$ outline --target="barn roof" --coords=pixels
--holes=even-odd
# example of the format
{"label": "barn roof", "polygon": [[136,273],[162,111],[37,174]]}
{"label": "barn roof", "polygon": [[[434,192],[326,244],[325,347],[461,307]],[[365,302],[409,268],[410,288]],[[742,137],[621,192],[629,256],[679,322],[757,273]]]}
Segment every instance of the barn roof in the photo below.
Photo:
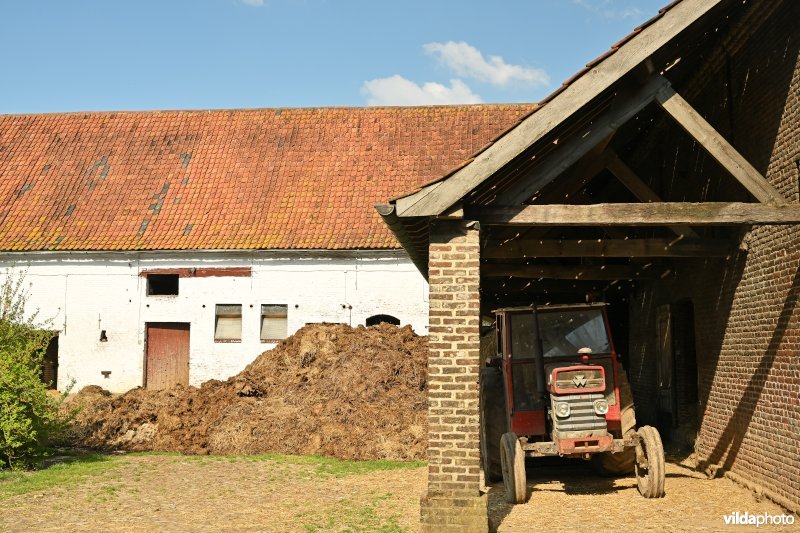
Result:
{"label": "barn roof", "polygon": [[0,251],[77,250],[283,249],[399,249],[399,244],[371,206],[377,202],[413,189],[448,172],[535,108],[532,104],[376,108],[330,108],[78,113],[33,115],[0,115]]}
{"label": "barn roof", "polygon": [[630,73],[690,26],[725,0],[674,0],[659,10],[655,16],[641,24],[568,79],[510,128],[508,134],[493,140],[472,157],[446,174],[428,182],[421,187],[390,199],[398,205],[397,214],[402,217],[441,215],[476,187],[488,179],[522,151],[533,144]]}
{"label": "barn roof", "polygon": [[[463,206],[502,204],[502,193],[526,180],[532,166],[540,165],[567,139],[581,138],[592,133],[597,116],[608,111],[610,102],[632,98],[625,91],[625,86],[634,80],[671,70],[680,60],[682,55],[695,59],[703,57],[731,24],[731,12],[745,12],[752,6],[760,6],[765,14],[773,11],[775,2],[756,3],[749,0],[674,0],[659,11],[657,15],[639,26],[567,80],[506,132],[448,173],[402,195],[391,197],[376,208],[423,274],[427,274],[430,219],[439,218],[464,218]],[[595,134],[604,132],[598,125]]]}

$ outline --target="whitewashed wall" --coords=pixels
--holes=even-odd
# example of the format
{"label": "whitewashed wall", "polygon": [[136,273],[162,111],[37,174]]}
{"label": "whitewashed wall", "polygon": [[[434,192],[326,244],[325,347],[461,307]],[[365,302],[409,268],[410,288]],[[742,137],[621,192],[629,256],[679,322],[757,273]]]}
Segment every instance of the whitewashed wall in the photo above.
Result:
{"label": "whitewashed wall", "polygon": [[[51,329],[59,331],[58,389],[75,380],[75,390],[92,383],[118,393],[143,384],[145,322],[190,322],[190,383],[196,386],[209,379],[225,379],[239,372],[259,354],[275,345],[260,342],[260,304],[287,304],[289,334],[310,322],[338,322],[357,326],[374,314],[391,314],[420,334],[427,334],[428,285],[403,252],[262,252],[239,253],[223,252],[159,253],[68,253],[0,254],[0,275],[24,272],[30,295],[26,309],[52,321]],[[252,267],[252,277],[181,277],[178,296],[146,296],[146,279],[138,274],[143,270],[157,268],[187,268]],[[238,343],[214,343],[215,304],[242,304],[242,341]],[[108,342],[100,342],[100,330],[106,330]],[[109,378],[102,377],[101,371],[111,371]]]}

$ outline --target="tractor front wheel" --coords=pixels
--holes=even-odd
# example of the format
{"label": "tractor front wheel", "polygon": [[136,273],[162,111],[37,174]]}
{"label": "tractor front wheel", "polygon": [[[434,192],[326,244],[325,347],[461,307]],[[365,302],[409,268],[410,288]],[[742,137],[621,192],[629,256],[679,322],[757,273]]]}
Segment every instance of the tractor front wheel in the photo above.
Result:
{"label": "tractor front wheel", "polygon": [[641,495],[646,498],[659,498],[665,495],[665,455],[661,439],[658,430],[650,426],[644,426],[638,430],[639,440],[636,450],[636,458],[635,471],[638,489]]}
{"label": "tractor front wheel", "polygon": [[524,503],[527,495],[527,484],[525,468],[525,455],[518,438],[516,434],[512,432],[504,433],[500,442],[501,460],[503,480],[506,492],[506,500],[512,504],[519,504]]}

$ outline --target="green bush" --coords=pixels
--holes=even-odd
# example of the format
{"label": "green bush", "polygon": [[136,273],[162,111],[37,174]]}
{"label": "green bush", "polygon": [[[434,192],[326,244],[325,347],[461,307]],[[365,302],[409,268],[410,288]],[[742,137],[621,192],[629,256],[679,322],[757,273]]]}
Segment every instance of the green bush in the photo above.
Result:
{"label": "green bush", "polygon": [[30,466],[35,459],[45,453],[48,446],[64,427],[64,422],[59,414],[60,398],[49,396],[47,388],[41,379],[42,363],[46,346],[55,333],[47,330],[47,323],[38,323],[36,314],[26,317],[24,309],[28,295],[24,282],[24,276],[6,272],[0,287],[0,459],[5,467],[15,469]]}

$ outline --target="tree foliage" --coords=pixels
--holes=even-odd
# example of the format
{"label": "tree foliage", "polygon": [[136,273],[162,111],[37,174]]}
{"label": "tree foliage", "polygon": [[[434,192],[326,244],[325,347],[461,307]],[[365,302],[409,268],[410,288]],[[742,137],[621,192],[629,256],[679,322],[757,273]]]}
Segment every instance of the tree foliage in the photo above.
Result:
{"label": "tree foliage", "polygon": [[7,468],[22,468],[30,465],[33,460],[44,453],[48,444],[59,434],[64,425],[59,412],[60,399],[49,395],[46,384],[41,379],[42,363],[46,348],[54,333],[48,329],[48,323],[39,323],[37,313],[25,315],[25,305],[28,295],[24,274],[17,274],[7,271],[2,277],[0,288],[0,460]]}

